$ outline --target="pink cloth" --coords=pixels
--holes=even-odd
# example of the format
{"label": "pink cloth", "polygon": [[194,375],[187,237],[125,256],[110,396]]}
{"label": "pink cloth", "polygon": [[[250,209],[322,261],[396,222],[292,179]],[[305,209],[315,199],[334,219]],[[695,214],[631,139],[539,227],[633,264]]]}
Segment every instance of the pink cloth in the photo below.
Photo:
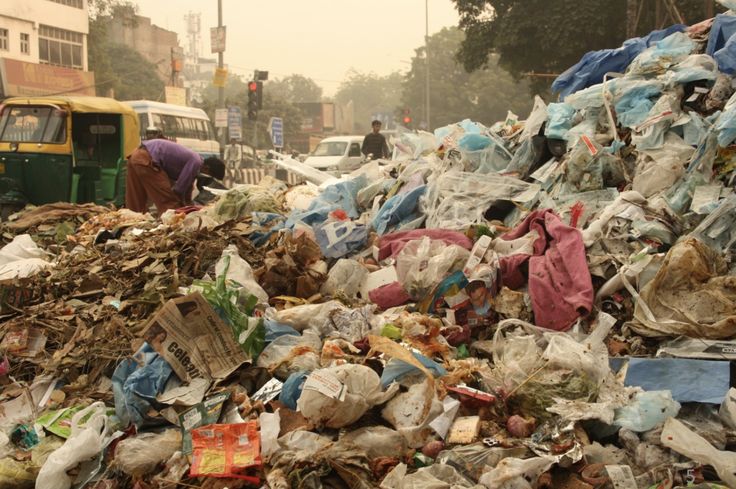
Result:
{"label": "pink cloth", "polygon": [[396,256],[408,242],[420,239],[427,236],[434,240],[441,240],[447,245],[455,244],[469,250],[473,248],[473,241],[462,233],[455,231],[440,229],[416,229],[418,230],[404,231],[387,234],[380,238],[379,245],[379,261]]}
{"label": "pink cloth", "polygon": [[[505,240],[512,240],[523,236],[535,229],[540,236],[534,243],[534,255],[518,254],[505,257],[500,260],[502,283],[513,290],[526,284],[528,274],[528,288],[537,326],[560,331],[569,329],[579,316],[590,313],[594,298],[592,282],[587,263],[585,248],[580,231],[564,224],[551,209],[534,211],[515,229],[501,237]],[[524,265],[528,263],[528,273],[524,269]]]}
{"label": "pink cloth", "polygon": [[369,291],[369,299],[374,303],[384,310],[402,305],[410,301],[411,297],[406,292],[398,281],[390,283]]}

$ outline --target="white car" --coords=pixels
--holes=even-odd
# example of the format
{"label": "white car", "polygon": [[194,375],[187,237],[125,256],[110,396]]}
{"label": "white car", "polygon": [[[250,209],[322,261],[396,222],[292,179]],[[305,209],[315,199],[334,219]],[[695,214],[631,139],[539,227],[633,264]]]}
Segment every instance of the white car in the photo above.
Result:
{"label": "white car", "polygon": [[339,136],[327,138],[321,141],[315,149],[304,161],[305,164],[313,168],[329,172],[349,172],[359,168],[364,157],[361,151],[364,136]]}

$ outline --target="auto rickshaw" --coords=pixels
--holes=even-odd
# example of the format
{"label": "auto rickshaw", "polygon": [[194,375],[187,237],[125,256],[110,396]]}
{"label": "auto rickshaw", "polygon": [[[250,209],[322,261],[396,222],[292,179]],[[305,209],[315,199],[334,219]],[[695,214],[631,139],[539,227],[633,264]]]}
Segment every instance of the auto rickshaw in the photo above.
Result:
{"label": "auto rickshaw", "polygon": [[11,98],[0,103],[0,207],[6,216],[9,208],[17,210],[29,203],[36,205],[61,201],[76,203],[94,202],[100,204],[114,203],[119,206],[124,204],[126,172],[126,157],[141,144],[138,117],[131,108],[113,99],[97,97],[51,96],[53,97]]}

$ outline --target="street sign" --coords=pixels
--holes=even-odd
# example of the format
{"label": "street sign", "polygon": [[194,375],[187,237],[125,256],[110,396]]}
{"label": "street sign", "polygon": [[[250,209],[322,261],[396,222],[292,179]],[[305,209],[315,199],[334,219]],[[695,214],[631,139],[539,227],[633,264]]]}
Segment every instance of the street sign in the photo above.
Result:
{"label": "street sign", "polygon": [[228,127],[228,109],[224,108],[219,108],[215,110],[215,127],[220,128]]}
{"label": "street sign", "polygon": [[230,139],[234,139],[238,140],[242,139],[242,120],[241,111],[239,107],[229,107],[227,115],[227,125]]}
{"label": "street sign", "polygon": [[212,83],[214,87],[220,88],[224,88],[226,83],[227,75],[228,72],[226,68],[221,68],[217,67],[215,70],[213,81]]}
{"label": "street sign", "polygon": [[226,49],[226,26],[222,26],[220,27],[212,27],[210,33],[211,31],[211,53],[217,53],[224,52]]}
{"label": "street sign", "polygon": [[181,87],[165,86],[165,99],[166,103],[171,104],[177,105],[186,106],[186,90]]}
{"label": "street sign", "polygon": [[274,148],[284,148],[283,127],[283,120],[280,118],[272,117],[270,120],[269,128]]}

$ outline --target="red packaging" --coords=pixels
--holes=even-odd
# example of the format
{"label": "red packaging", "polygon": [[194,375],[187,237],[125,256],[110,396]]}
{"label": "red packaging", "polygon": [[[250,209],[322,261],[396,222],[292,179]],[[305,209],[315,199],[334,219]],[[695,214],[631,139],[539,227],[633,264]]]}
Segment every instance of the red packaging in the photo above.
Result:
{"label": "red packaging", "polygon": [[235,424],[214,424],[195,429],[191,431],[193,451],[190,473],[192,477],[210,476],[214,477],[236,478],[259,484],[261,480],[257,477],[243,475],[247,468],[258,466],[262,464],[260,453],[260,437],[256,420],[245,423]]}

